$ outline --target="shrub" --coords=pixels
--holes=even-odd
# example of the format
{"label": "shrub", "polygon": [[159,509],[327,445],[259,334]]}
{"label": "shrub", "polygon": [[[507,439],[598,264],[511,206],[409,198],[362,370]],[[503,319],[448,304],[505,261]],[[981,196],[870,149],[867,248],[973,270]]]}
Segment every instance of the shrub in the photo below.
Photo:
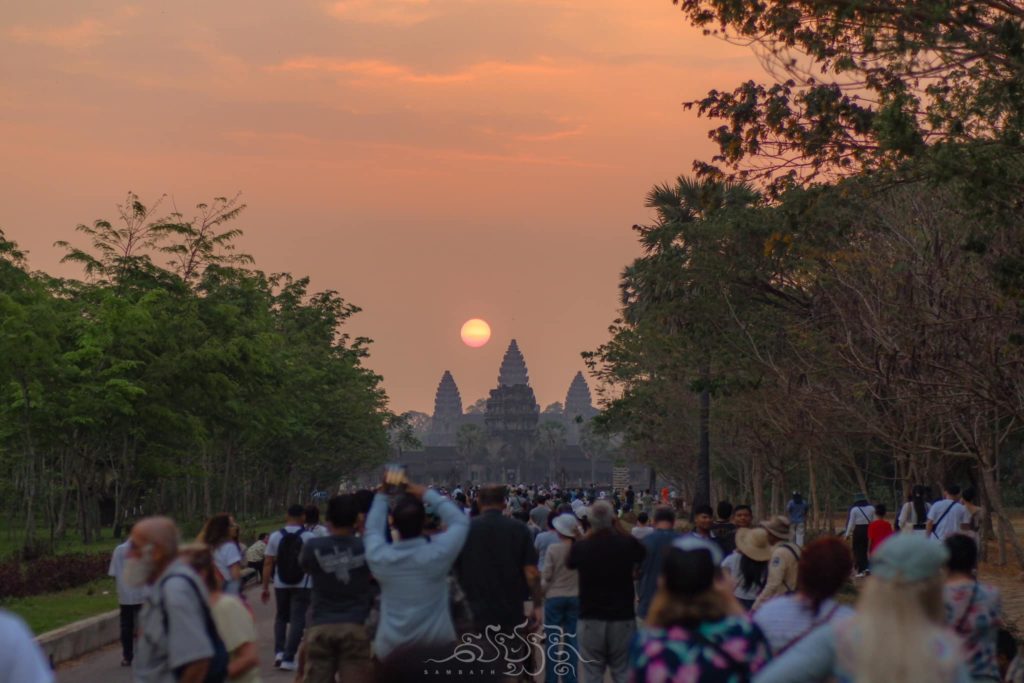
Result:
{"label": "shrub", "polygon": [[64,590],[86,584],[106,576],[110,557],[106,554],[90,554],[78,553],[56,556],[47,556],[29,562],[10,561],[0,564],[0,599],[18,597],[23,597]]}

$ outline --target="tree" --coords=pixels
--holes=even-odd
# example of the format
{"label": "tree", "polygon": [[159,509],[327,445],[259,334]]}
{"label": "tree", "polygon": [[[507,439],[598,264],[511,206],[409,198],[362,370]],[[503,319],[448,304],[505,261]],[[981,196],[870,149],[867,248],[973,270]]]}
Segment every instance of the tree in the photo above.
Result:
{"label": "tree", "polygon": [[[731,41],[754,46],[776,79],[769,85],[748,81],[729,91],[712,90],[705,98],[687,104],[704,115],[725,120],[708,134],[720,147],[711,164],[724,164],[743,178],[775,178],[777,191],[794,182],[895,166],[935,145],[955,153],[966,143],[981,142],[1020,152],[1024,122],[1019,84],[1024,75],[1024,13],[1018,3],[1001,0],[922,0],[910,3],[887,0],[769,0],[757,3],[739,3],[728,0],[674,0],[692,24]],[[697,164],[704,171],[717,172],[715,165]],[[946,170],[956,172],[957,164],[951,163]]]}

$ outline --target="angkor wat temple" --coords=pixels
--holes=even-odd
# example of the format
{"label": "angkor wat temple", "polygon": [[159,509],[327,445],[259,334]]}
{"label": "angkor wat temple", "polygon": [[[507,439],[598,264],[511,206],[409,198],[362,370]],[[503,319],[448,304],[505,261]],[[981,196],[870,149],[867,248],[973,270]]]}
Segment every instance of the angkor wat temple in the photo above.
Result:
{"label": "angkor wat temple", "polygon": [[496,387],[490,391],[484,410],[465,411],[456,381],[450,372],[444,371],[437,390],[432,418],[422,451],[402,454],[413,479],[435,483],[472,482],[546,482],[569,486],[611,481],[612,461],[598,453],[594,459],[580,443],[586,426],[597,414],[586,379],[580,371],[570,382],[564,404],[542,411],[531,388],[525,359],[515,339],[511,341],[500,366]]}

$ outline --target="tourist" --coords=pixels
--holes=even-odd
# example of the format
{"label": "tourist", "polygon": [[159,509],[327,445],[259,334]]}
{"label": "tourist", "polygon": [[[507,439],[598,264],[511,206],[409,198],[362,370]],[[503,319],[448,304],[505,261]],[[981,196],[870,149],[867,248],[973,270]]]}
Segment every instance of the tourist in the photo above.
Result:
{"label": "tourist", "polygon": [[266,549],[269,536],[266,532],[259,534],[256,541],[248,547],[245,553],[246,566],[254,571],[261,582]]}
{"label": "tourist", "polygon": [[854,558],[845,543],[834,537],[825,537],[808,544],[802,551],[798,569],[797,592],[791,595],[781,596],[767,602],[754,615],[754,620],[764,633],[776,658],[822,625],[852,616],[853,610],[834,599],[841,588],[849,582]]}
{"label": "tourist", "polygon": [[754,678],[754,683],[807,683],[833,680],[837,683],[971,683],[956,637],[947,631],[943,622],[942,597],[942,567],[947,557],[947,550],[936,540],[902,533],[884,543],[872,559],[872,573],[863,586],[854,617],[829,623],[817,629],[773,661]]}
{"label": "tourist", "polygon": [[306,513],[301,505],[296,504],[288,507],[285,526],[270,535],[265,554],[261,599],[265,605],[270,599],[270,587],[272,581],[276,609],[274,627],[275,667],[289,672],[298,669],[295,659],[305,628],[307,611],[311,599],[310,578],[302,568],[300,560],[303,544],[316,537],[305,526]]}
{"label": "tourist", "polygon": [[3,646],[0,650],[0,683],[53,683],[55,678],[49,663],[30,630],[21,618],[5,610],[0,609],[0,642]]}
{"label": "tourist", "polygon": [[[405,494],[398,497],[392,512],[393,524],[399,539],[389,544],[384,536],[390,496],[382,491],[375,495],[367,520],[363,540],[369,569],[381,589],[380,621],[373,643],[374,656],[384,661],[400,646],[411,648],[451,644],[456,638],[451,616],[448,576],[468,534],[470,521],[452,502],[435,491],[409,482]],[[426,515],[425,502],[441,519],[447,529],[427,539],[423,534]]]}
{"label": "tourist", "polygon": [[927,536],[927,516],[931,504],[926,500],[924,487],[916,484],[912,489],[907,501],[902,507],[897,522],[897,527],[901,533],[916,533]]}
{"label": "tourist", "polygon": [[706,540],[714,540],[715,536],[712,532],[712,527],[714,523],[713,511],[710,505],[699,505],[694,508],[694,527],[689,535]]}
{"label": "tourist", "polygon": [[[560,512],[553,510],[547,513],[545,525],[546,530],[536,535],[534,542],[534,547],[536,551],[538,559],[538,570],[543,571],[544,562],[547,549],[553,544],[558,542],[559,537],[552,525],[554,519]],[[571,514],[571,507],[567,510]]]}
{"label": "tourist", "polygon": [[649,515],[645,512],[640,512],[636,518],[636,523],[632,528],[630,532],[636,539],[641,541],[654,531],[653,527],[649,524]]}
{"label": "tourist", "polygon": [[[108,575],[114,577],[120,612],[119,616],[120,628],[120,640],[122,648],[122,655],[121,666],[126,667],[131,666],[134,653],[134,644],[139,613],[146,597],[146,589],[127,585],[124,580],[124,566],[126,555],[132,543],[126,536],[126,540],[114,549],[108,569]],[[131,533],[130,525],[127,529],[127,535]]]}
{"label": "tourist", "polygon": [[1002,615],[1000,595],[996,588],[977,580],[978,547],[973,539],[960,533],[946,539],[945,543],[949,556],[946,566],[948,572],[943,592],[944,598],[946,624],[962,639],[971,676],[973,681],[1000,681],[1000,676],[996,659],[998,630],[1002,625]]}
{"label": "tourist", "polygon": [[328,536],[329,534],[327,527],[320,523],[320,510],[318,506],[314,504],[307,504],[304,509],[304,514],[305,520],[304,525],[307,530],[313,533],[314,536],[319,538]]}
{"label": "tourist", "polygon": [[203,582],[209,594],[210,610],[218,633],[228,654],[227,680],[236,683],[260,683],[259,662],[256,629],[252,613],[238,597],[223,591],[224,581],[216,566],[211,547],[198,543],[182,549],[181,555]]}
{"label": "tourist", "polygon": [[640,619],[645,619],[656,591],[662,563],[666,551],[680,535],[674,530],[676,518],[674,510],[667,506],[660,506],[654,510],[653,531],[642,542],[645,552],[644,558],[639,571],[637,612]]}
{"label": "tourist", "polygon": [[532,536],[532,540],[536,540],[539,535],[549,530],[548,523],[548,518],[551,512],[550,508],[540,502],[530,510],[529,515],[528,529],[530,530]]}
{"label": "tourist", "polygon": [[737,527],[731,520],[734,510],[733,506],[729,501],[723,500],[718,503],[716,507],[716,512],[717,518],[714,522],[711,528],[711,533],[722,550],[723,557],[728,557],[735,549],[735,536]]}
{"label": "tourist", "polygon": [[966,508],[959,502],[960,494],[960,487],[955,484],[948,484],[944,489],[944,500],[934,503],[928,511],[926,528],[927,534],[942,542],[949,537],[960,532],[966,516]]}
{"label": "tourist", "polygon": [[893,525],[885,519],[887,509],[884,504],[876,504],[874,514],[875,520],[870,523],[867,530],[869,546],[869,556],[872,555],[882,542],[887,538],[894,533]]}
{"label": "tourist", "polygon": [[577,571],[568,567],[567,562],[572,545],[582,532],[573,514],[560,514],[553,519],[553,525],[560,541],[548,547],[542,570],[542,587],[544,595],[544,626],[548,644],[546,663],[546,683],[558,683],[560,664],[567,664],[568,668],[562,678],[563,683],[576,683],[578,662],[571,657],[577,650],[577,625],[579,617],[579,579]]}
{"label": "tourist", "polygon": [[676,541],[665,557],[659,589],[646,620],[647,627],[642,631],[631,653],[631,680],[637,683],[661,683],[665,681],[686,681],[696,683],[730,683],[748,680],[764,666],[770,656],[768,644],[759,628],[748,620],[722,580],[719,568],[722,553],[717,545],[691,535]]}
{"label": "tourist", "polygon": [[201,683],[211,674],[227,675],[227,653],[212,621],[207,590],[199,577],[186,563],[178,558],[179,532],[172,519],[161,517],[149,517],[133,525],[122,578],[128,586],[151,587],[139,616],[140,635],[132,665],[133,680],[137,683]]}
{"label": "tourist", "polygon": [[744,528],[753,528],[753,514],[751,506],[746,504],[740,504],[734,507],[732,521],[737,529]]}
{"label": "tourist", "polygon": [[863,578],[869,570],[868,551],[868,527],[875,518],[874,513],[874,508],[868,501],[865,493],[859,493],[854,496],[854,501],[848,512],[848,518],[844,538],[852,538],[852,544],[857,578]]}
{"label": "tourist", "polygon": [[636,495],[633,489],[632,485],[628,485],[625,493],[624,512],[631,512],[634,510]]}
{"label": "tourist", "polygon": [[335,679],[346,681],[369,681],[371,656],[370,643],[365,626],[371,606],[370,572],[367,564],[363,541],[356,536],[355,528],[360,512],[355,495],[342,495],[331,498],[327,505],[328,536],[312,539],[304,544],[300,562],[312,581],[312,621],[304,636],[305,672],[304,683],[334,683]]}
{"label": "tourist", "polygon": [[629,645],[636,631],[633,578],[636,567],[643,561],[645,553],[644,546],[630,535],[616,532],[613,528],[614,510],[607,501],[599,500],[590,509],[589,519],[591,530],[587,537],[573,543],[566,566],[579,571],[580,622],[579,633],[580,653],[583,671],[583,683],[602,683],[606,670],[610,670],[613,683],[625,683],[629,674]]}
{"label": "tourist", "polygon": [[765,585],[751,609],[756,611],[766,602],[774,597],[791,593],[796,590],[800,555],[800,548],[788,540],[791,538],[789,519],[784,516],[777,516],[762,523],[761,528],[768,532],[768,539],[773,547],[768,569],[768,575]]}
{"label": "tourist", "polygon": [[209,519],[197,537],[198,541],[212,548],[214,564],[224,583],[226,592],[239,593],[241,589],[241,578],[243,557],[239,550],[237,541],[232,538],[232,527],[238,527],[230,513],[219,513]]}
{"label": "tourist", "polygon": [[804,500],[800,492],[793,490],[791,500],[787,503],[786,512],[790,520],[793,535],[791,539],[799,548],[804,546],[805,538],[807,514],[809,507],[808,503]]}
{"label": "tourist", "polygon": [[970,537],[978,544],[980,540],[980,532],[984,523],[987,512],[984,508],[977,505],[977,492],[972,488],[967,488],[962,493],[961,503],[964,507],[965,511],[961,521],[961,533]]}
{"label": "tourist", "polygon": [[498,627],[501,633],[510,634],[526,621],[524,602],[533,600],[533,616],[536,626],[540,626],[542,619],[542,602],[537,552],[530,532],[526,525],[503,515],[502,510],[505,493],[505,486],[488,486],[481,489],[478,496],[481,514],[471,522],[467,538],[455,565],[458,581],[467,597],[477,630],[482,633],[489,627]]}
{"label": "tourist", "polygon": [[727,570],[732,584],[734,596],[744,609],[750,611],[766,584],[768,572],[768,563],[771,558],[773,551],[768,532],[764,529],[743,529],[737,531],[735,539],[736,550],[725,558],[722,563],[723,569]]}

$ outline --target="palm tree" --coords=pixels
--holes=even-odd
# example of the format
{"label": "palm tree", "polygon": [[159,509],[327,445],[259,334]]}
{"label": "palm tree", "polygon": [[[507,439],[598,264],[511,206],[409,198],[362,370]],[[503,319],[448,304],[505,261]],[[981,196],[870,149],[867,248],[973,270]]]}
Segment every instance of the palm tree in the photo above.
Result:
{"label": "palm tree", "polygon": [[[670,340],[687,328],[701,323],[695,316],[693,303],[701,300],[708,281],[693,263],[694,241],[709,238],[702,230],[714,216],[726,210],[750,207],[760,200],[758,193],[748,184],[680,176],[674,184],[655,185],[647,195],[646,206],[655,209],[657,218],[652,226],[633,226],[639,234],[644,254],[623,272],[620,287],[624,321],[636,327],[653,326],[653,334]],[[699,411],[699,444],[694,505],[710,504],[710,439],[709,432],[712,378],[709,348],[698,346],[699,379],[695,387],[700,390]]]}

